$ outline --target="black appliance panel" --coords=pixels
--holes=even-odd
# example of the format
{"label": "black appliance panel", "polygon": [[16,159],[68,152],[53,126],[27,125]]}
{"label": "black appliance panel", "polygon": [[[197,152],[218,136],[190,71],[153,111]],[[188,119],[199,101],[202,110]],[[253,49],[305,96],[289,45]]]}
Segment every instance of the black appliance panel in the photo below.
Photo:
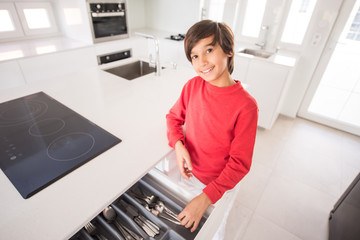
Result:
{"label": "black appliance panel", "polygon": [[330,213],[329,222],[329,240],[347,240],[360,239],[360,230],[359,226],[360,218],[360,172],[335,204],[333,209]]}
{"label": "black appliance panel", "polygon": [[92,20],[95,38],[100,38],[112,36],[122,35],[127,34],[127,25],[125,15],[123,16],[99,17],[93,17]]}
{"label": "black appliance panel", "polygon": [[125,3],[90,3],[90,8],[91,12],[117,12],[124,11],[125,9]]}
{"label": "black appliance panel", "polygon": [[126,9],[125,0],[109,0],[105,2],[100,2],[96,0],[87,0],[91,28],[93,36],[93,39],[95,43],[99,42],[110,41],[129,37],[127,23]]}
{"label": "black appliance panel", "polygon": [[121,140],[80,115],[44,93],[40,92],[0,104],[0,166],[5,174],[22,196],[26,199],[85,163],[117,144],[121,142]]}

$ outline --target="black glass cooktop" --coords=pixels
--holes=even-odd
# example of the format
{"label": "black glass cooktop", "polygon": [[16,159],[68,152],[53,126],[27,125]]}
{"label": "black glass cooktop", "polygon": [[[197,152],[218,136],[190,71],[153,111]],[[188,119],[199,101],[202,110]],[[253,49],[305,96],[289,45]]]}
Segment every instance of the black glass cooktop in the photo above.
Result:
{"label": "black glass cooktop", "polygon": [[75,169],[117,144],[121,142],[121,140],[52,98],[43,92],[33,94],[0,104],[0,166],[5,174],[22,196],[24,199],[28,198]]}

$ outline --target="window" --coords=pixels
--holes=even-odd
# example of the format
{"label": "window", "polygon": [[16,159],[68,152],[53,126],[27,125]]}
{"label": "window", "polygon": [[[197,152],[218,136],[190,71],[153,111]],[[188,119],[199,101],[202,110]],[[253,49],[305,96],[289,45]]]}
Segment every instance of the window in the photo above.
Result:
{"label": "window", "polygon": [[252,1],[247,1],[247,7],[246,5],[245,15],[242,28],[242,35],[250,37],[255,37],[256,39],[259,35],[262,23],[266,4],[266,0],[250,0]]}
{"label": "window", "polygon": [[210,0],[209,13],[209,19],[211,19],[215,21],[221,22],[223,18],[224,8],[225,0]]}
{"label": "window", "polygon": [[58,31],[56,23],[53,14],[51,4],[48,2],[17,2],[13,3],[0,3],[0,39],[9,39],[21,37],[55,33]]}
{"label": "window", "polygon": [[20,3],[16,3],[16,7],[18,11],[19,17],[20,17],[25,34],[28,35],[44,34],[57,32],[57,27],[55,23],[54,15],[52,11],[51,4],[47,2],[40,2],[36,3],[26,2],[22,2]]}
{"label": "window", "polygon": [[7,38],[11,38],[24,36],[19,19],[18,19],[15,7],[12,3],[0,3],[0,39]]}
{"label": "window", "polygon": [[316,2],[316,0],[293,0],[291,6],[286,22],[286,24],[281,38],[281,42],[294,44],[301,45],[304,37],[312,15]]}
{"label": "window", "polygon": [[15,30],[15,28],[11,18],[10,14],[8,10],[0,10],[0,22],[3,24],[0,27],[0,32],[10,32]]}
{"label": "window", "polygon": [[39,29],[50,28],[50,23],[49,18],[47,14],[47,11],[44,9],[38,8],[40,9],[23,9],[24,15],[29,29]]}
{"label": "window", "polygon": [[[257,45],[268,50],[272,51],[279,47],[291,50],[300,50],[301,46],[317,2],[317,0],[294,0],[288,1],[280,0],[202,0],[202,17],[211,19],[217,21],[224,21],[231,27],[235,35],[237,41],[253,45]],[[353,25],[352,29],[360,29],[360,13],[357,17],[357,22]],[[360,30],[354,30],[351,36],[360,37],[356,32]]]}
{"label": "window", "polygon": [[239,4],[239,0],[201,0],[201,19],[210,19],[214,21],[220,22],[224,22],[229,25],[232,29],[235,27],[236,23],[236,19],[238,15],[237,13]]}
{"label": "window", "polygon": [[360,8],[359,8],[355,16],[347,33],[346,39],[360,41]]}

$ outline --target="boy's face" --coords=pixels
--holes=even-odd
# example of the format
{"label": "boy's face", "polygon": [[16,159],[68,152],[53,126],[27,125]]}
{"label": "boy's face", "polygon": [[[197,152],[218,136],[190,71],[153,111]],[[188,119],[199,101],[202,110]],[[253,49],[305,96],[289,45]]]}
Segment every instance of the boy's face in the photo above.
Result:
{"label": "boy's face", "polygon": [[232,81],[228,69],[228,58],[232,56],[232,54],[225,54],[219,44],[214,45],[216,46],[211,45],[213,38],[212,36],[207,38],[200,40],[193,48],[191,52],[192,65],[197,74],[201,77],[206,81],[215,86],[221,87],[228,86],[229,81]]}

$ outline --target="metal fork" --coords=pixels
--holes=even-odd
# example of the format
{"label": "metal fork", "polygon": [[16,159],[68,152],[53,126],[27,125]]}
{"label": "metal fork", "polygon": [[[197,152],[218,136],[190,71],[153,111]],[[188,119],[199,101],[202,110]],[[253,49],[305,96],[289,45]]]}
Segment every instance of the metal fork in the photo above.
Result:
{"label": "metal fork", "polygon": [[97,229],[95,225],[93,223],[89,222],[84,226],[85,229],[91,236],[95,236],[98,240],[106,240],[108,239],[100,234],[97,234]]}

